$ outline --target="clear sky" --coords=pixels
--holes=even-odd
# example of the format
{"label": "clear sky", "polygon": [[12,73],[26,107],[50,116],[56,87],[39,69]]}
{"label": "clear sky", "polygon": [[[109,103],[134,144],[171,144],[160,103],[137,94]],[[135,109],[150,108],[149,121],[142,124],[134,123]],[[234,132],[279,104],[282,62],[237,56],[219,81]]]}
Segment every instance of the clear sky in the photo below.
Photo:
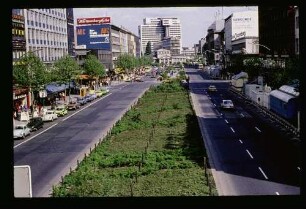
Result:
{"label": "clear sky", "polygon": [[241,6],[237,7],[231,6],[223,7],[217,6],[219,7],[156,7],[134,8],[74,8],[74,12],[75,24],[77,18],[94,17],[98,17],[111,16],[111,24],[118,26],[122,26],[138,36],[138,26],[143,24],[143,19],[147,17],[175,17],[180,19],[182,28],[182,42],[184,47],[191,47],[195,44],[199,42],[199,40],[207,35],[207,30],[210,25],[214,22],[219,14],[219,17],[221,20],[223,12],[223,18],[226,18],[234,12],[241,11],[254,10],[258,10],[258,6],[249,6],[251,7]]}

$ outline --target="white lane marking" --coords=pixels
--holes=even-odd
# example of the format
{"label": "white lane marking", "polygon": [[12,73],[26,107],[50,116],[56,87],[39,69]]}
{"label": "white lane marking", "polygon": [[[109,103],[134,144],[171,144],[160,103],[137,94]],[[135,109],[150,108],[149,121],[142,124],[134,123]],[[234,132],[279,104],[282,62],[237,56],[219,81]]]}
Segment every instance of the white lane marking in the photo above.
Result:
{"label": "white lane marking", "polygon": [[245,117],[243,113],[241,113],[239,114],[243,117]]}
{"label": "white lane marking", "polygon": [[45,130],[37,134],[22,142],[15,146],[13,147],[15,148],[25,143],[26,142],[27,142],[32,139],[39,135],[40,135],[46,131],[57,125],[58,123],[55,124],[49,127]]}
{"label": "white lane marking", "polygon": [[261,172],[265,178],[265,179],[269,179],[268,178],[261,168],[262,167],[258,167]]}
{"label": "white lane marking", "polygon": [[229,123],[225,118],[225,122],[228,124]]}
{"label": "white lane marking", "polygon": [[246,149],[246,151],[252,159],[254,159],[251,153]]}
{"label": "white lane marking", "polygon": [[276,192],[275,191],[276,195],[280,195],[278,194],[280,193]]}
{"label": "white lane marking", "polygon": [[213,105],[216,106],[216,104]]}
{"label": "white lane marking", "polygon": [[103,99],[104,98],[105,98],[113,93],[109,93],[109,94],[103,97],[102,97],[99,99],[95,101],[90,103],[90,104],[79,110],[70,115],[62,120],[63,121],[67,120],[68,119],[81,111],[89,107],[99,101]]}
{"label": "white lane marking", "polygon": [[230,127],[233,133],[235,133],[234,129],[231,127]]}
{"label": "white lane marking", "polygon": [[300,167],[297,167],[298,170],[301,170]]}
{"label": "white lane marking", "polygon": [[259,132],[261,132],[261,130],[257,127],[254,128]]}
{"label": "white lane marking", "polygon": [[239,139],[239,141],[242,145],[243,144],[242,140]]}

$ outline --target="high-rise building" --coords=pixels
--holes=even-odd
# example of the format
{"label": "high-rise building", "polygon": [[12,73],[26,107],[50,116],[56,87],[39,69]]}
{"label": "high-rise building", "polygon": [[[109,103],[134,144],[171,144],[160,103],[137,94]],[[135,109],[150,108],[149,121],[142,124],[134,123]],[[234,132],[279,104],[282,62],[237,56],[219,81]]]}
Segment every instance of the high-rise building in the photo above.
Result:
{"label": "high-rise building", "polygon": [[68,49],[67,26],[67,18],[66,9],[59,8],[57,9],[25,9],[24,13],[25,15],[25,27],[27,42],[26,40],[26,45],[27,51],[31,51],[35,53],[45,64],[51,64],[55,61],[68,54]]}
{"label": "high-rise building", "polygon": [[150,42],[151,46],[151,50],[153,54],[154,54],[157,49],[157,48],[153,46],[156,44],[160,44],[163,39],[168,39],[172,37],[179,41],[179,54],[181,51],[182,42],[181,29],[181,24],[179,19],[177,18],[144,18],[143,23],[144,24],[139,26],[139,35],[141,42],[141,54],[145,54],[146,47],[149,42]]}
{"label": "high-rise building", "polygon": [[67,23],[67,30],[68,46],[68,54],[72,56],[75,56],[74,47],[75,46],[74,39],[74,21],[73,8],[68,8],[66,9]]}

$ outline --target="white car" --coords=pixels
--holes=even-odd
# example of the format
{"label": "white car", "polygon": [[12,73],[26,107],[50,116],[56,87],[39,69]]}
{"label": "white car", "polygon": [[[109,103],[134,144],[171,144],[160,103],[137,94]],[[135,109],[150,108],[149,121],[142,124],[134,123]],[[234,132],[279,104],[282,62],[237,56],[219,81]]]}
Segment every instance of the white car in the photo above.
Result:
{"label": "white car", "polygon": [[233,100],[222,100],[221,104],[221,108],[226,109],[234,109],[234,105],[232,101]]}
{"label": "white car", "polygon": [[58,117],[54,110],[47,110],[44,114],[42,118],[43,121],[52,121],[58,118]]}
{"label": "white car", "polygon": [[25,124],[18,124],[20,125],[16,125],[14,128],[13,133],[13,137],[14,139],[19,138],[24,138],[29,135],[30,135],[30,128]]}

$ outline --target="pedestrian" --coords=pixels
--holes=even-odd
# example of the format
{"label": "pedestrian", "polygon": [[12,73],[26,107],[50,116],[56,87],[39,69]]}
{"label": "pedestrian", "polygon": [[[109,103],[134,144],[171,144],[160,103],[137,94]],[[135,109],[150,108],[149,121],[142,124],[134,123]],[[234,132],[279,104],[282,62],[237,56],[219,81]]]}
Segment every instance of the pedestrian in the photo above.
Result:
{"label": "pedestrian", "polygon": [[186,75],[186,81],[188,84],[189,86],[189,81],[190,79],[188,75]]}

